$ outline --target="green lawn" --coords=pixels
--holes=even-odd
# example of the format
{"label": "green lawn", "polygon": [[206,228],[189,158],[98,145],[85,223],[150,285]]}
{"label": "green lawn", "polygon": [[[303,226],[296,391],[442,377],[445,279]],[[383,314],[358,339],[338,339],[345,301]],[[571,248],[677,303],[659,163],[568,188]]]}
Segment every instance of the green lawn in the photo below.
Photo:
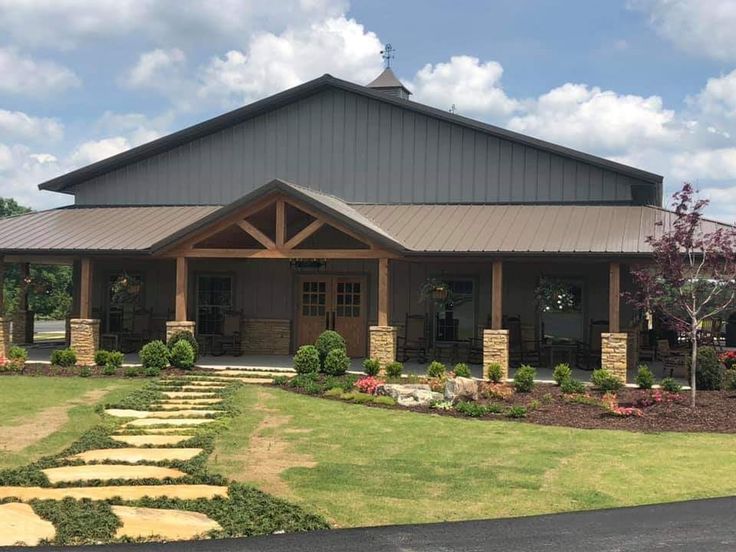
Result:
{"label": "green lawn", "polygon": [[27,464],[42,456],[53,454],[64,448],[100,421],[95,411],[95,405],[104,401],[115,400],[144,384],[143,380],[104,379],[100,378],[4,376],[0,378],[0,388],[2,409],[0,413],[0,469]]}
{"label": "green lawn", "polygon": [[250,482],[322,514],[339,527],[513,516],[630,505],[736,494],[736,436],[700,434],[643,434],[627,432],[546,427],[523,423],[469,420],[377,409],[302,396],[273,388],[246,386],[237,393],[240,413],[227,432],[219,436],[210,464],[214,470],[236,480]]}

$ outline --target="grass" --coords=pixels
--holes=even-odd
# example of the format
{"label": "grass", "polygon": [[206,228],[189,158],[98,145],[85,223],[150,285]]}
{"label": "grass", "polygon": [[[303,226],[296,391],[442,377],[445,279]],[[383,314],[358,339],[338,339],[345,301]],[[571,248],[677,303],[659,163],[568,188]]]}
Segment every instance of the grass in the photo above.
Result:
{"label": "grass", "polygon": [[[648,434],[602,430],[580,430],[501,421],[479,421],[372,408],[303,396],[277,389],[246,386],[235,395],[240,414],[218,438],[209,463],[213,470],[235,480],[260,484],[258,469],[246,469],[249,441],[273,449],[273,462],[283,462],[284,449],[299,460],[276,476],[284,489],[279,493],[310,510],[320,513],[337,526],[356,526],[502,517],[632,505],[736,494],[736,435],[662,433]],[[266,418],[280,423],[262,424]],[[267,450],[263,462],[270,462]]]}
{"label": "grass", "polygon": [[17,376],[5,376],[0,379],[3,409],[0,418],[0,442],[25,422],[38,418],[41,425],[42,418],[46,412],[54,419],[48,423],[58,423],[60,415],[66,415],[67,419],[51,432],[30,443],[20,450],[2,450],[0,456],[0,469],[15,467],[30,463],[43,456],[51,455],[63,449],[99,422],[99,416],[95,411],[96,404],[103,402],[113,402],[145,384],[143,380],[134,380],[66,377],[60,378]]}

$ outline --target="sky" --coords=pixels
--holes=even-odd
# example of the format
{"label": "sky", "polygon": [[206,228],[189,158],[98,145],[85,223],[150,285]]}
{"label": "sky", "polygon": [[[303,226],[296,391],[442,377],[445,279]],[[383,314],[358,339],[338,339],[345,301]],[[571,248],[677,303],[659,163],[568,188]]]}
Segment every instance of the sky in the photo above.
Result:
{"label": "sky", "polygon": [[736,0],[452,0],[277,0],[0,0],[0,197],[11,197],[37,210],[72,203],[72,196],[36,190],[40,182],[327,73],[364,85],[381,72],[383,44],[391,43],[397,52],[391,64],[417,101],[464,115],[664,175],[667,197],[687,180],[711,200],[707,215],[728,222],[736,221],[736,32]]}

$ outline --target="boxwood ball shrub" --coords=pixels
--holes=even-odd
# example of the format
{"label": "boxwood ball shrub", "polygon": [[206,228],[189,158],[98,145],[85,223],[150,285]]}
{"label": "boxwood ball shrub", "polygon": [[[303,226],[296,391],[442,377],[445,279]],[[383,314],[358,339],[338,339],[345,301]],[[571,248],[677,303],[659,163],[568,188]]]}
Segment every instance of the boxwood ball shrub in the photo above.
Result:
{"label": "boxwood ball shrub", "polygon": [[338,376],[345,374],[350,366],[350,359],[344,349],[339,348],[335,348],[328,353],[324,361],[323,372],[329,375]]}
{"label": "boxwood ball shrub", "polygon": [[119,351],[109,351],[107,359],[106,366],[111,366],[116,369],[122,367],[124,359],[124,354]]}
{"label": "boxwood ball shrub", "polygon": [[377,376],[380,371],[380,362],[375,359],[366,358],[362,363],[363,369],[366,375],[371,376]]}
{"label": "boxwood ball shrub", "polygon": [[173,333],[169,338],[167,342],[167,345],[170,351],[176,343],[182,340],[187,341],[193,349],[194,355],[194,363],[198,362],[199,354],[199,345],[194,335],[190,331],[184,330],[180,330]]}
{"label": "boxwood ball shrub", "polygon": [[496,383],[501,383],[503,378],[503,373],[501,365],[497,363],[490,363],[487,368],[488,378],[491,382]]}
{"label": "boxwood ball shrub", "polygon": [[63,367],[70,367],[76,365],[77,359],[76,353],[73,349],[69,348],[64,349],[56,350],[52,352],[50,360],[52,365]]}
{"label": "boxwood ball shrub", "polygon": [[169,349],[161,340],[155,340],[144,345],[139,354],[144,370],[150,368],[157,368],[161,370],[165,368],[169,365]]}
{"label": "boxwood ball shrub", "polygon": [[470,369],[466,363],[459,363],[454,366],[453,371],[456,377],[461,377],[470,378],[471,374]]}
{"label": "boxwood ball shrub", "polygon": [[108,363],[109,351],[104,349],[99,349],[95,354],[94,360],[97,366],[104,366]]}
{"label": "boxwood ball shrub", "polygon": [[623,387],[623,382],[610,371],[604,368],[601,368],[593,371],[591,375],[591,381],[597,389],[604,393],[613,392],[615,393]]}
{"label": "boxwood ball shrub", "polygon": [[638,371],[635,380],[635,382],[639,388],[644,389],[650,389],[653,387],[655,379],[653,374],[647,365],[643,364],[638,367]]}
{"label": "boxwood ball shrub", "polygon": [[386,365],[385,372],[386,370],[386,375],[390,378],[397,378],[401,377],[403,369],[402,363],[397,361],[392,361]]}
{"label": "boxwood ball shrub", "polygon": [[536,377],[536,370],[532,367],[528,365],[522,365],[517,371],[515,375],[513,384],[516,391],[519,392],[531,392],[534,386],[534,380]]}
{"label": "boxwood ball shrub", "polygon": [[[175,342],[169,352],[169,361],[172,366],[181,369],[190,369],[194,366],[195,360],[195,353],[190,343],[186,339],[182,339]],[[158,368],[160,372],[161,367],[153,366],[149,367],[145,367],[148,373],[148,368]],[[150,374],[154,376],[159,374]]]}
{"label": "boxwood ball shrub", "polygon": [[315,343],[315,346],[320,356],[321,361],[323,362],[331,351],[335,349],[340,349],[346,352],[346,345],[345,341],[341,335],[335,331],[331,330],[326,330],[320,334]]}
{"label": "boxwood ball shrub", "polygon": [[296,372],[300,374],[317,373],[320,369],[320,356],[316,347],[312,345],[304,345],[299,348],[294,356],[293,361]]}
{"label": "boxwood ball shrub", "polygon": [[441,378],[445,376],[446,372],[446,366],[442,363],[438,361],[432,361],[427,368],[427,376],[434,378]]}
{"label": "boxwood ball shrub", "polygon": [[564,380],[568,379],[572,377],[572,371],[569,365],[565,363],[562,363],[555,366],[554,370],[552,375],[553,379],[558,386],[562,384]]}

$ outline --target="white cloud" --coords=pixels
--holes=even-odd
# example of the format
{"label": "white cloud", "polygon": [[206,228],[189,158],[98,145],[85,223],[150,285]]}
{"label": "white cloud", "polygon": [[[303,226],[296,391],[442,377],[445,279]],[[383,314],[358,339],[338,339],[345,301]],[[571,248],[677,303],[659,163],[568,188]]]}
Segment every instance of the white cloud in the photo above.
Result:
{"label": "white cloud", "polygon": [[352,19],[342,16],[323,20],[305,27],[288,28],[282,34],[262,33],[252,35],[246,51],[232,50],[221,57],[214,58],[199,73],[199,97],[208,100],[218,100],[225,105],[248,102],[299,84],[328,72],[337,77],[364,84],[376,77],[381,70],[380,52],[382,45],[377,36]]}
{"label": "white cloud", "polygon": [[84,42],[113,39],[134,34],[159,45],[178,45],[184,42],[208,43],[236,40],[260,28],[283,28],[293,22],[313,21],[343,13],[347,7],[345,0],[280,0],[276,3],[257,0],[221,0],[217,1],[185,0],[170,1],[154,0],[18,0],[0,0],[0,33],[10,37],[19,44],[66,49],[77,47]]}
{"label": "white cloud", "polygon": [[670,144],[680,135],[674,124],[675,112],[664,108],[662,98],[655,96],[646,98],[635,95],[624,95],[583,84],[567,83],[542,95],[536,100],[526,102],[524,113],[510,119],[508,125],[511,129],[565,145],[609,155],[625,153],[629,148],[636,148],[644,144],[648,146]]}
{"label": "white cloud", "polygon": [[495,118],[508,116],[519,108],[519,103],[505,94],[500,83],[504,68],[496,61],[481,62],[478,58],[466,55],[452,56],[448,62],[426,65],[416,73],[412,86],[415,100],[431,104],[440,108],[448,109],[454,104],[459,113],[467,116],[478,115]]}
{"label": "white cloud", "polygon": [[704,114],[719,117],[724,117],[736,121],[736,69],[729,73],[721,76],[708,79],[706,85],[700,93],[695,97],[689,99],[689,102],[696,105]]}
{"label": "white cloud", "polygon": [[0,197],[11,197],[17,200],[20,204],[37,208],[44,208],[61,205],[70,202],[69,198],[55,194],[40,194],[37,190],[36,185],[61,173],[64,169],[58,162],[55,156],[47,153],[35,152],[25,145],[7,145],[0,142]]}
{"label": "white cloud", "polygon": [[131,147],[130,143],[125,137],[119,136],[97,140],[93,140],[85,142],[79,145],[70,157],[70,161],[77,166],[82,166],[90,164],[123,152]]}
{"label": "white cloud", "polygon": [[14,47],[0,48],[0,93],[42,97],[61,92],[67,89],[80,86],[80,79],[69,69],[52,61],[40,60],[38,61],[29,56],[20,54]]}
{"label": "white cloud", "polygon": [[130,88],[147,89],[165,91],[177,89],[177,83],[183,78],[182,73],[186,66],[186,56],[183,51],[177,48],[170,49],[157,49],[141,54],[136,65],[127,72],[123,79],[123,83]]}
{"label": "white cloud", "polygon": [[[700,179],[713,180],[736,180],[736,147],[676,153],[672,157],[672,171],[675,176],[683,180],[696,180]],[[736,195],[730,198],[736,203]]]}
{"label": "white cloud", "polygon": [[63,125],[56,119],[50,118],[43,118],[33,117],[19,111],[11,111],[0,109],[0,140],[9,141],[27,141],[38,143],[58,141],[63,137],[64,131]]}
{"label": "white cloud", "polygon": [[727,61],[736,61],[736,4],[733,0],[630,0],[629,7],[648,13],[651,26],[663,37],[684,51],[695,55]]}

